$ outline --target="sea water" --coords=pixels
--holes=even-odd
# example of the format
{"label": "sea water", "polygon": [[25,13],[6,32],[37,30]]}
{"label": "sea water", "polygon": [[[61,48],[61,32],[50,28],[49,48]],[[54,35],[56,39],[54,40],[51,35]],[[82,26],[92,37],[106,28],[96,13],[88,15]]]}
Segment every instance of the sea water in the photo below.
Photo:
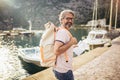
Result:
{"label": "sea water", "polygon": [[13,41],[9,41],[9,43],[7,42],[3,42],[5,41],[1,38],[3,37],[0,37],[0,80],[20,80],[28,76],[29,75],[25,69],[22,68],[24,67],[22,67],[20,59],[18,57],[19,51],[18,53],[18,48],[15,46]]}
{"label": "sea water", "polygon": [[33,64],[25,62],[20,56],[20,53],[18,49],[21,48],[25,48],[39,46],[39,44],[40,38],[42,34],[38,33],[34,34],[35,35],[31,34],[19,35],[9,36],[10,35],[6,36],[0,36],[0,62],[1,60],[0,69],[0,80],[21,80],[26,77],[32,74],[34,74],[42,70],[47,69],[45,68],[39,67]]}
{"label": "sea water", "polygon": [[[36,34],[32,35],[26,35],[12,36],[8,36],[0,37],[0,62],[1,60],[0,69],[0,80],[20,80],[30,75],[40,71],[44,69],[46,68],[41,68],[37,66],[36,66],[33,64],[23,62],[21,58],[19,58],[19,54],[20,54],[18,50],[20,48],[32,47],[39,46],[39,42],[42,34]],[[74,37],[76,37],[78,41],[81,40],[82,36],[87,36],[88,31],[86,30],[76,29],[78,30],[71,30],[71,34],[72,33]]]}

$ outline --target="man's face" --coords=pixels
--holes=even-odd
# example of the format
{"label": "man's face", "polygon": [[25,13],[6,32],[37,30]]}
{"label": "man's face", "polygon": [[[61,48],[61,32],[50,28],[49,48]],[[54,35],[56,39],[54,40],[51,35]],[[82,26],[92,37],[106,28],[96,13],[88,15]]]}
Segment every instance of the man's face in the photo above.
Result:
{"label": "man's face", "polygon": [[74,16],[70,13],[65,13],[65,15],[63,19],[61,21],[63,26],[68,29],[73,25],[74,20]]}

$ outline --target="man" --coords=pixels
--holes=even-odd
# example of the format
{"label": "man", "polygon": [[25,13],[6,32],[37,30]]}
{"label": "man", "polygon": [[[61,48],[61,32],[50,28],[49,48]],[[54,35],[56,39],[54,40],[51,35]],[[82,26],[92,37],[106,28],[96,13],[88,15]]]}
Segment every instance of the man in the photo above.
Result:
{"label": "man", "polygon": [[[74,80],[74,78],[72,70],[72,66],[73,50],[73,45],[77,44],[77,39],[73,37],[72,36],[69,31],[69,30],[73,24],[75,15],[73,11],[71,10],[65,10],[61,12],[59,16],[59,20],[61,25],[60,25],[59,29],[56,34],[55,44],[54,47],[54,51],[57,57],[56,60],[56,66],[54,67],[54,71],[53,69],[55,75],[58,80]],[[64,54],[67,54],[68,60],[67,62]]]}

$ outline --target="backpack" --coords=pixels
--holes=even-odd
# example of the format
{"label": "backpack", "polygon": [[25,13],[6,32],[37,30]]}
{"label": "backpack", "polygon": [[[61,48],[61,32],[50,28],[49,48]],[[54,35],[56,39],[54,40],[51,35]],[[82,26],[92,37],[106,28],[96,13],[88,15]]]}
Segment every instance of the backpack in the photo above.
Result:
{"label": "backpack", "polygon": [[[54,45],[56,32],[57,30],[56,31],[56,26],[51,22],[49,22],[44,25],[45,29],[45,31],[42,35],[40,42],[40,62],[41,66],[46,67],[54,67],[55,65],[57,56],[54,54]],[[67,63],[68,61],[68,57],[66,53],[65,54],[65,59]]]}

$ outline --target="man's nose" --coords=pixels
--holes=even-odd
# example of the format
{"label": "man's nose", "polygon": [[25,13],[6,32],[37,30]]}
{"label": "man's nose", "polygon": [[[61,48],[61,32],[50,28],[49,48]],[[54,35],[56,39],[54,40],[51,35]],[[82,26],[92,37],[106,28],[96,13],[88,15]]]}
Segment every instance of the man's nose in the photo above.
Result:
{"label": "man's nose", "polygon": [[71,18],[67,20],[69,21],[67,22],[73,22],[73,19]]}
{"label": "man's nose", "polygon": [[70,19],[69,18],[69,22],[72,22],[74,20]]}

